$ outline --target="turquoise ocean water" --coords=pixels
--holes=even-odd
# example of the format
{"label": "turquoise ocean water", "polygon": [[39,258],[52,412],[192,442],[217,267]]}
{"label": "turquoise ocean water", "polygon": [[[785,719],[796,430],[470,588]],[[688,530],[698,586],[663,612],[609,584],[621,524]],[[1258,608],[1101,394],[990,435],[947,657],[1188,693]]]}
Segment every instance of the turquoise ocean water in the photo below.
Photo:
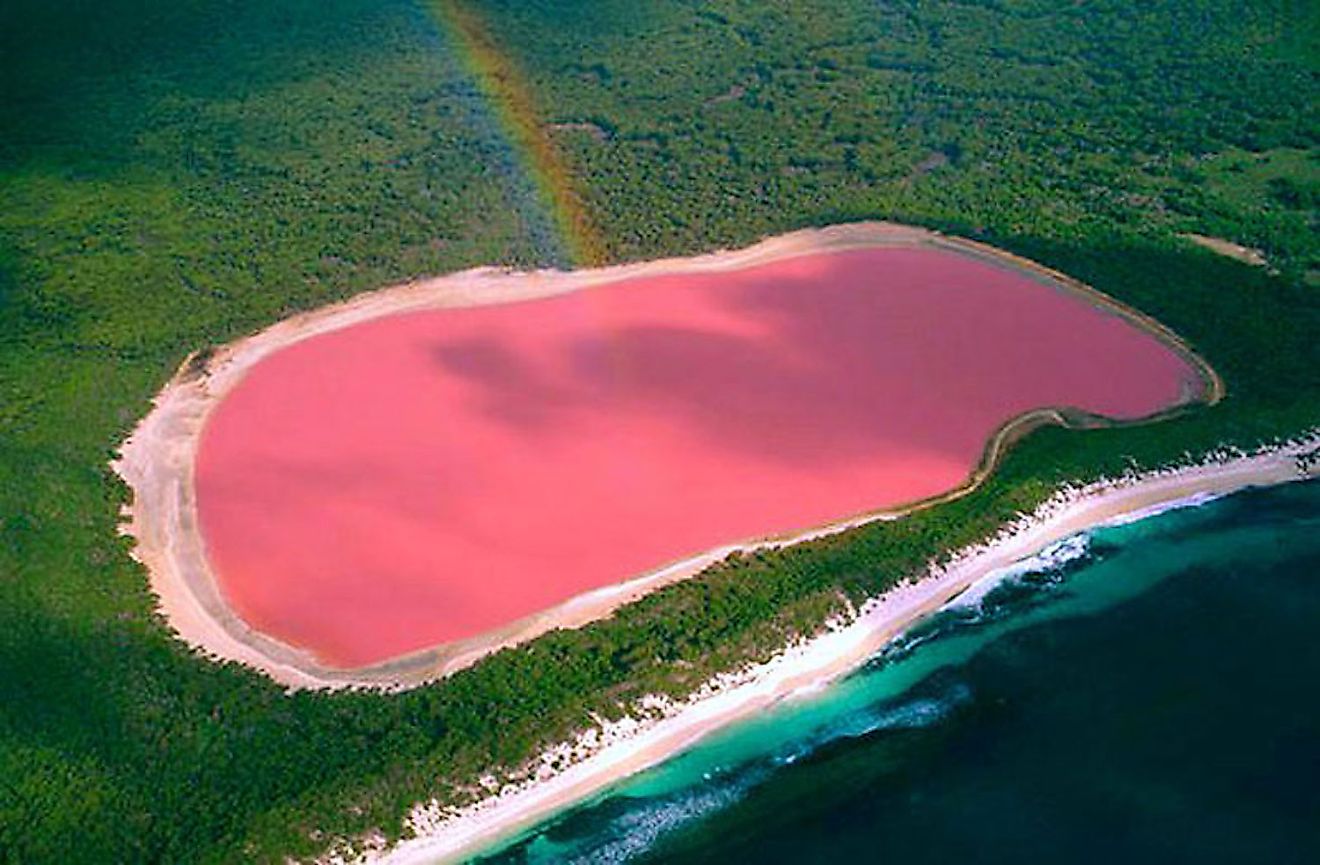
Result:
{"label": "turquoise ocean water", "polygon": [[1320,863],[1320,481],[1246,493],[1074,538],[1033,569],[970,592],[838,684],[723,731],[673,760],[626,781],[490,854],[487,861],[505,863],[1091,862]]}

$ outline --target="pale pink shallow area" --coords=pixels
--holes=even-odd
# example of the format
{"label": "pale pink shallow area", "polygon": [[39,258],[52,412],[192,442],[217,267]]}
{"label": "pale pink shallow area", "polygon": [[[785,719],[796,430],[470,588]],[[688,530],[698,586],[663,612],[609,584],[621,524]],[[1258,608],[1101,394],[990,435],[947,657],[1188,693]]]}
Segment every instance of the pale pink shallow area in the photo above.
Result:
{"label": "pale pink shallow area", "polygon": [[938,249],[878,248],[807,255],[734,272],[640,278],[538,301],[397,315],[306,339],[263,360],[218,404],[204,431],[196,466],[197,506],[209,558],[226,599],[249,625],[340,667],[357,667],[488,631],[571,598],[722,544],[821,524],[944,492],[968,478],[994,429],[1018,414],[1043,406],[1071,406],[1117,418],[1143,417],[1176,402],[1195,386],[1195,374],[1176,353],[1121,318],[1007,268]]}

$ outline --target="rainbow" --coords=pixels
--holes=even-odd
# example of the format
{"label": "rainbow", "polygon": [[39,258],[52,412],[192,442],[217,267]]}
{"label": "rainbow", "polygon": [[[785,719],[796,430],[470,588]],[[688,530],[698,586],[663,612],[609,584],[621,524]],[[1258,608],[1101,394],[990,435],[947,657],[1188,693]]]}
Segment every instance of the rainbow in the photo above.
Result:
{"label": "rainbow", "polygon": [[575,187],[568,164],[538,115],[529,86],[520,71],[487,30],[477,13],[459,0],[432,0],[430,5],[440,26],[452,39],[460,54],[460,60],[490,104],[515,153],[524,166],[564,243],[572,264],[587,267],[606,263],[605,247]]}

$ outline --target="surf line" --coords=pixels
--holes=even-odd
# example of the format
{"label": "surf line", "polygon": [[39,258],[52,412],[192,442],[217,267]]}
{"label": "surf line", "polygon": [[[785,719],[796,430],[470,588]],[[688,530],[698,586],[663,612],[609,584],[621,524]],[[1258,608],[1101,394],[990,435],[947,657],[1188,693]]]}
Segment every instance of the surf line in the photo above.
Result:
{"label": "surf line", "polygon": [[513,60],[501,48],[477,13],[461,0],[433,0],[428,5],[441,29],[450,36],[458,49],[461,63],[490,105],[517,158],[525,168],[541,201],[550,213],[556,230],[564,243],[572,264],[579,267],[598,266],[606,261],[604,244],[575,186],[569,166],[539,116],[527,81]]}

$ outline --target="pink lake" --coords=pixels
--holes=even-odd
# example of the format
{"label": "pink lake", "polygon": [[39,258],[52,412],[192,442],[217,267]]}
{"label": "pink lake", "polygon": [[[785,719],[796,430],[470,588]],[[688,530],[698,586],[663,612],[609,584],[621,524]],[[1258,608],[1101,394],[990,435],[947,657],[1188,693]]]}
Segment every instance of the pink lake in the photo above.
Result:
{"label": "pink lake", "polygon": [[936,248],[876,248],[811,254],[734,272],[637,278],[544,300],[397,315],[313,337],[264,359],[219,403],[205,429],[196,463],[197,506],[209,558],[226,599],[247,623],[336,667],[357,667],[483,633],[567,600],[726,543],[825,524],[858,513],[929,497],[958,485],[970,474],[994,430],[1033,407],[1070,406],[1121,419],[1144,417],[1177,402],[1198,387],[1196,374],[1177,353],[1122,318],[1007,267]]}

